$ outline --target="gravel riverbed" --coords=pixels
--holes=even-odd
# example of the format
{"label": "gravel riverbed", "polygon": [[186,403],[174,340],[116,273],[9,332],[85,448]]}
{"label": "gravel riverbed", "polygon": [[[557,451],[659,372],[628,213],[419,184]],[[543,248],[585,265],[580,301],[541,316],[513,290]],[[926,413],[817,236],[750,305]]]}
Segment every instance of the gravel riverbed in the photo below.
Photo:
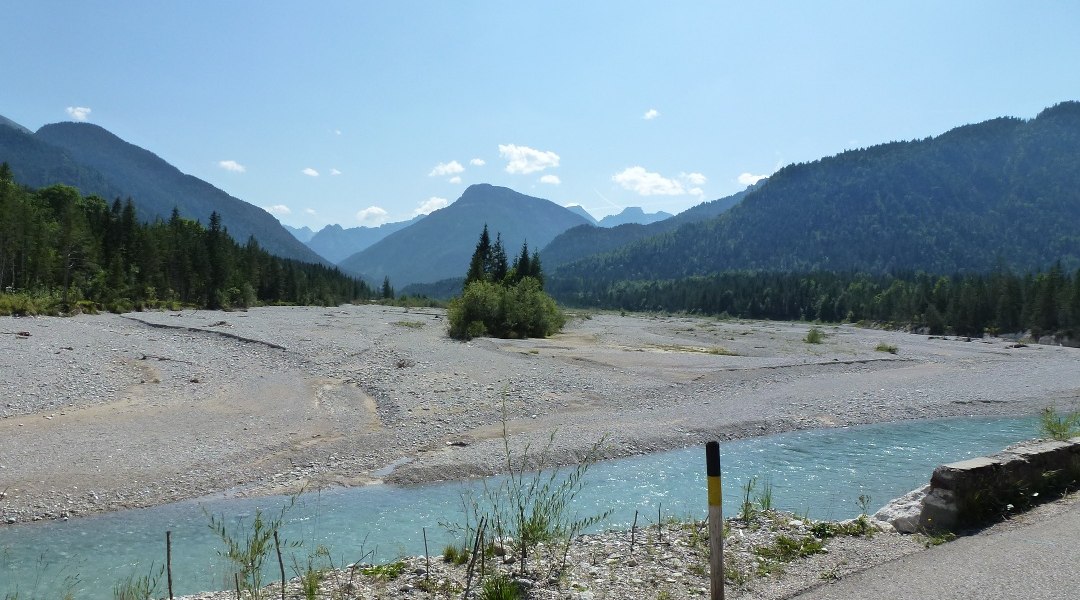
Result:
{"label": "gravel riverbed", "polygon": [[[787,430],[948,416],[1032,414],[1050,404],[1064,410],[1080,407],[1080,350],[997,339],[940,338],[846,326],[819,326],[826,336],[822,344],[804,343],[809,324],[718,320],[698,317],[596,314],[572,318],[562,334],[539,340],[448,340],[442,310],[352,305],[337,307],[266,307],[242,312],[188,311],[0,319],[0,523],[63,519],[99,512],[155,505],[212,494],[267,494],[383,480],[401,484],[472,477],[497,473],[503,460],[504,423],[511,448],[543,447],[554,432],[553,458],[570,463],[603,437],[605,457],[626,456]],[[896,347],[896,354],[875,349],[879,344]]]}

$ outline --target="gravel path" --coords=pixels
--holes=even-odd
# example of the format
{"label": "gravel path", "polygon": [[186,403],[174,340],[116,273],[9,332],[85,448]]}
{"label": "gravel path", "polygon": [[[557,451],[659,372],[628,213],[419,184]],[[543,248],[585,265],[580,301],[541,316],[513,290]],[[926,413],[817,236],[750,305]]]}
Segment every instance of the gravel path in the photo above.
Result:
{"label": "gravel path", "polygon": [[[555,454],[568,461],[604,436],[607,455],[624,456],[782,430],[944,416],[1032,413],[1052,403],[1065,410],[1080,405],[1080,350],[1046,346],[1017,347],[1008,340],[929,339],[920,335],[826,326],[822,345],[803,343],[809,325],[696,318],[600,315],[572,320],[564,333],[545,340],[448,340],[442,312],[374,306],[258,308],[245,312],[186,311],[48,318],[1,318],[0,328],[0,521],[11,522],[64,517],[162,503],[214,493],[251,494],[289,492],[303,485],[358,484],[382,478],[401,483],[470,477],[496,472],[501,456],[504,413],[511,444],[541,446],[556,432]],[[896,355],[874,349],[881,342],[899,347]]]}

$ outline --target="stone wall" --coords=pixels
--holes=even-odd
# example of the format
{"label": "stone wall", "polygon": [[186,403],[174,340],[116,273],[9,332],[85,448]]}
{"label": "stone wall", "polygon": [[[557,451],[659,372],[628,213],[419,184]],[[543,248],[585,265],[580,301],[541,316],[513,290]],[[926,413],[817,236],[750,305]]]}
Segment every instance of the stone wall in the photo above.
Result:
{"label": "stone wall", "polygon": [[1024,510],[1063,490],[1080,488],[1080,437],[1065,441],[1036,441],[1019,444],[999,453],[940,466],[933,473],[929,488],[922,500],[922,506],[918,521],[918,528],[923,531],[951,531],[982,525],[1000,519],[1008,514]]}

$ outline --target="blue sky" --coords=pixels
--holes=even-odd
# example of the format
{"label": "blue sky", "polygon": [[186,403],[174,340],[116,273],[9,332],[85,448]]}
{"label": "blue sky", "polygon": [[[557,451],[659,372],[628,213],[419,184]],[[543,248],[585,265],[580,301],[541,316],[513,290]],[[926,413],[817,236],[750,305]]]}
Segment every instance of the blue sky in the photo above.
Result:
{"label": "blue sky", "polygon": [[879,143],[935,136],[955,126],[1001,116],[1033,117],[1043,108],[1065,100],[1080,100],[1080,2],[539,2],[370,2],[25,0],[5,2],[0,57],[0,114],[33,129],[65,119],[95,123],[242,199],[272,211],[283,223],[317,229],[331,222],[347,227],[407,219],[453,201],[473,182],[502,185],[565,205],[581,204],[598,217],[632,206],[674,212],[734,193],[780,166]]}

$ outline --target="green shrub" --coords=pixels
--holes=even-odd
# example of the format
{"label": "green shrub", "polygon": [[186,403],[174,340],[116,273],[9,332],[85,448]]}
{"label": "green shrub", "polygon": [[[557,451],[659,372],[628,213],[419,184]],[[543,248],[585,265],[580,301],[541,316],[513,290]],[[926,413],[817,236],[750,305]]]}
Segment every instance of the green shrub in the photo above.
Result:
{"label": "green shrub", "polygon": [[543,291],[539,281],[529,276],[511,285],[498,284],[483,280],[473,281],[466,286],[461,296],[451,300],[448,307],[449,335],[460,340],[487,335],[502,338],[546,337],[560,330],[565,323],[565,318],[553,299]]}
{"label": "green shrub", "polygon": [[805,343],[816,344],[820,344],[824,339],[824,334],[819,328],[815,327],[811,327],[804,339]]}
{"label": "green shrub", "polygon": [[898,347],[894,345],[891,345],[883,342],[878,344],[875,348],[876,351],[882,352],[886,352],[894,355],[898,353]]}

